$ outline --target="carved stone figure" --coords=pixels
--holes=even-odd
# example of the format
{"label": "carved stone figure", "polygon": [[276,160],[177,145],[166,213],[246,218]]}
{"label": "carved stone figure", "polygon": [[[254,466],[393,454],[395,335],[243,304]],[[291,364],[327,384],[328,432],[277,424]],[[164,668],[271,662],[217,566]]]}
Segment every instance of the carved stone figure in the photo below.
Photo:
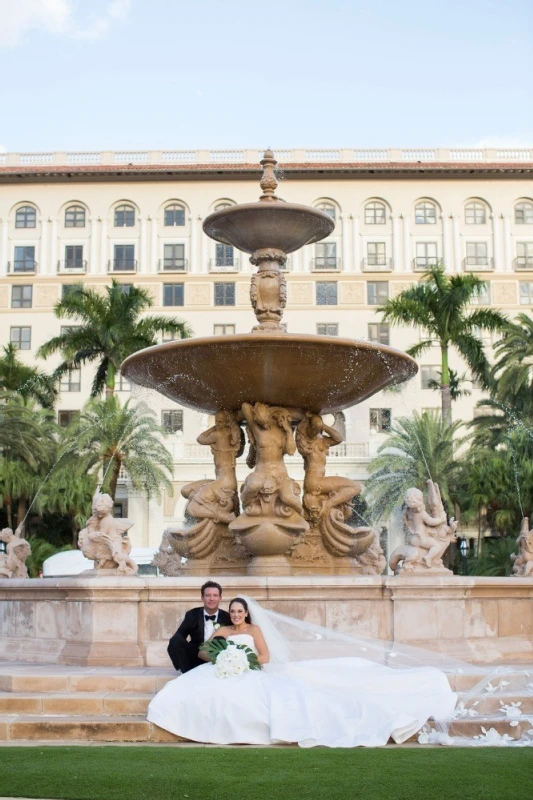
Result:
{"label": "carved stone figure", "polygon": [[426,511],[423,494],[418,488],[409,488],[404,497],[404,509],[403,519],[410,536],[408,544],[395,548],[389,560],[389,565],[395,573],[412,572],[424,574],[444,573],[451,575],[451,571],[444,567],[442,556],[452,541],[456,538],[457,522],[452,518],[448,521],[442,502],[438,485],[429,479],[427,482],[428,502],[431,514]]}
{"label": "carved stone figure", "polygon": [[93,497],[92,508],[92,516],[88,519],[85,527],[79,532],[78,543],[80,548],[86,558],[94,561],[96,573],[104,574],[117,573],[121,575],[135,575],[138,571],[138,565],[129,557],[132,547],[129,539],[125,534],[135,523],[130,519],[114,518],[112,514],[114,503],[110,495],[97,492]]}
{"label": "carved stone figure", "polygon": [[353,511],[350,501],[361,493],[361,485],[352,479],[335,476],[325,477],[327,457],[330,448],[342,442],[343,438],[337,430],[325,424],[320,415],[307,412],[298,425],[296,433],[296,445],[304,460],[305,473],[303,501],[307,520],[319,529],[325,546],[334,556],[352,558],[360,556],[375,542],[376,535],[371,527],[353,527],[347,523]]}
{"label": "carved stone figure", "polygon": [[[242,453],[244,446],[244,434],[233,413],[220,409],[215,416],[215,424],[197,437],[198,444],[210,446],[215,466],[215,480],[204,479],[190,483],[182,488],[181,493],[188,501],[185,513],[196,522],[183,528],[168,528],[165,533],[162,545],[167,552],[169,547],[180,557],[204,559],[216,550],[220,543],[223,526],[227,526],[239,513],[236,471],[236,459]],[[154,561],[159,566],[168,574],[167,567]]]}
{"label": "carved stone figure", "polygon": [[287,297],[285,276],[280,271],[280,266],[284,266],[287,259],[285,254],[281,251],[269,249],[255,251],[250,258],[252,264],[258,266],[258,272],[252,276],[250,290],[250,299],[257,319],[260,324],[254,327],[254,331],[282,332],[286,331],[286,326],[280,324]]}
{"label": "carved stone figure", "polygon": [[20,527],[15,530],[15,534],[11,528],[5,528],[0,531],[0,541],[6,544],[6,553],[0,553],[0,578],[28,578],[28,573],[25,562],[31,553],[31,547],[28,541],[20,536],[21,529]]}
{"label": "carved stone figure", "polygon": [[247,403],[242,404],[242,412],[246,422],[250,446],[250,452],[247,460],[248,466],[256,468],[246,479],[241,491],[243,514],[229,524],[229,528],[249,551],[258,556],[280,556],[286,553],[304,531],[308,530],[308,524],[302,516],[303,509],[300,497],[300,486],[290,478],[283,460],[284,455],[292,455],[296,449],[292,428],[292,413],[286,408],[270,406],[258,402],[253,406]]}
{"label": "carved stone figure", "polygon": [[525,516],[522,521],[521,530],[517,540],[518,550],[518,554],[512,554],[511,559],[513,562],[513,575],[519,577],[528,577],[533,575],[533,529],[529,530],[529,519]]}

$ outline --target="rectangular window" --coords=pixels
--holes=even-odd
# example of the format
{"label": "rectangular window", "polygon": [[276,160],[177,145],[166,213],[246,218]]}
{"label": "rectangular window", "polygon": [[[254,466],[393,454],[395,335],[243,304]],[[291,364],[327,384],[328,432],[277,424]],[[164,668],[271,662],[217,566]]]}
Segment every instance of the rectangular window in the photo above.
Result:
{"label": "rectangular window", "polygon": [[316,323],[316,333],[319,335],[338,336],[338,323]]}
{"label": "rectangular window", "polygon": [[26,272],[34,272],[36,268],[35,253],[35,246],[16,246],[14,249],[14,253],[13,272],[17,273]]}
{"label": "rectangular window", "polygon": [[124,294],[129,294],[133,287],[133,284],[121,283],[118,287],[119,291]]}
{"label": "rectangular window", "polygon": [[386,246],[385,242],[367,242],[367,262],[369,266],[383,266],[387,265],[386,250]]}
{"label": "rectangular window", "polygon": [[116,374],[115,385],[116,391],[123,392],[130,392],[132,388],[130,383],[120,372]]}
{"label": "rectangular window", "polygon": [[391,431],[391,409],[380,408],[378,409],[370,409],[370,429],[379,433]]}
{"label": "rectangular window", "polygon": [[371,202],[365,206],[365,224],[386,224],[386,209],[384,204],[379,202]]}
{"label": "rectangular window", "polygon": [[389,345],[390,340],[389,331],[389,325],[382,323],[368,323],[368,337],[369,341],[385,345]]}
{"label": "rectangular window", "polygon": [[430,267],[438,265],[437,242],[416,242],[416,255],[415,266],[417,270],[424,270]]}
{"label": "rectangular window", "polygon": [[531,242],[517,242],[516,246],[517,250],[516,267],[522,269],[528,269],[533,268],[533,241]]}
{"label": "rectangular window", "polygon": [[316,305],[337,305],[338,302],[337,297],[337,284],[336,280],[331,282],[316,282]]}
{"label": "rectangular window", "polygon": [[162,428],[169,433],[175,433],[179,431],[183,431],[183,410],[164,410],[162,413]]}
{"label": "rectangular window", "polygon": [[10,341],[19,350],[31,350],[31,327],[11,327],[10,334]]}
{"label": "rectangular window", "polygon": [[235,334],[235,324],[214,324],[214,335],[230,335]]}
{"label": "rectangular window", "polygon": [[520,305],[533,305],[533,282],[528,282],[520,281],[519,285],[520,295]]}
{"label": "rectangular window", "polygon": [[235,306],[235,283],[225,282],[218,282],[214,284],[214,302],[215,306]]}
{"label": "rectangular window", "polygon": [[486,282],[485,285],[476,290],[470,301],[470,305],[489,305],[491,302],[491,294],[490,290],[491,286],[490,282]]}
{"label": "rectangular window", "polygon": [[129,271],[134,270],[136,266],[135,255],[135,246],[131,244],[129,245],[115,245],[114,248],[113,271]]}
{"label": "rectangular window", "polygon": [[466,266],[487,266],[489,262],[488,257],[488,244],[485,242],[468,242],[466,245]]}
{"label": "rectangular window", "polygon": [[79,392],[81,389],[81,369],[77,368],[72,368],[63,374],[60,381],[60,388],[61,392]]}
{"label": "rectangular window", "polygon": [[173,226],[185,226],[185,208],[176,204],[165,207],[164,218],[164,224],[166,227]]}
{"label": "rectangular window", "polygon": [[169,342],[177,340],[180,338],[178,333],[163,333],[162,338],[162,342]]}
{"label": "rectangular window", "polygon": [[233,246],[229,245],[221,244],[216,244],[216,252],[215,265],[218,267],[233,267],[235,264],[235,259],[234,250]]}
{"label": "rectangular window", "polygon": [[163,306],[184,306],[184,284],[182,283],[163,284]]}
{"label": "rectangular window", "polygon": [[60,427],[67,427],[75,421],[79,419],[80,414],[80,410],[59,410],[58,413],[58,423]]}
{"label": "rectangular window", "polygon": [[33,287],[29,285],[12,286],[12,308],[32,308],[32,291]]}
{"label": "rectangular window", "polygon": [[65,255],[64,268],[70,270],[80,270],[84,268],[85,264],[83,257],[83,245],[69,245],[65,247]]}
{"label": "rectangular window", "polygon": [[338,268],[339,264],[336,251],[336,242],[323,242],[315,245],[315,258],[314,267],[318,270],[333,270]]}
{"label": "rectangular window", "polygon": [[389,298],[389,283],[386,281],[367,282],[367,303],[370,305],[381,305],[386,303]]}
{"label": "rectangular window", "polygon": [[184,270],[186,266],[185,255],[185,244],[164,244],[164,251],[163,270]]}
{"label": "rectangular window", "polygon": [[436,365],[430,366],[423,366],[420,368],[421,382],[421,389],[429,389],[433,388],[431,385],[432,382],[440,383],[440,374],[441,368]]}

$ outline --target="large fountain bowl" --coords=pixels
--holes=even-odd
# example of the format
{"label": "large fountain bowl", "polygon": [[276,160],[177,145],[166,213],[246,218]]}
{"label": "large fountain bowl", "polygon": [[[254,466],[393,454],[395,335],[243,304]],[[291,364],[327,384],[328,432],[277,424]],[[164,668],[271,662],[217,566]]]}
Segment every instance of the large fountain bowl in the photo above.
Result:
{"label": "large fountain bowl", "polygon": [[289,254],[305,245],[316,242],[326,237],[333,231],[335,224],[331,216],[320,210],[297,204],[291,204],[277,200],[259,202],[227,207],[211,214],[204,220],[203,227],[206,234],[217,241],[233,246],[243,252],[252,253],[257,250],[273,248]]}
{"label": "large fountain bowl", "polygon": [[299,334],[270,335],[266,334],[239,334],[233,335],[188,339],[159,345],[133,354],[124,361],[120,371],[129,381],[155,390],[183,406],[212,414],[218,409],[239,410],[243,402],[254,403],[258,401],[275,406],[303,408],[318,413],[328,413],[342,410],[360,402],[386,387],[400,383],[416,374],[418,367],[411,357],[393,348],[362,341],[333,337]]}

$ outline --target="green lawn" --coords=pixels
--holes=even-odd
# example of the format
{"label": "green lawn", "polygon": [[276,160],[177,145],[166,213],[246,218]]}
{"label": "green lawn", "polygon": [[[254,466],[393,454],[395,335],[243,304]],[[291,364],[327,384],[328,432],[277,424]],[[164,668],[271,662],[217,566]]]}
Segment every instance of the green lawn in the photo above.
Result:
{"label": "green lawn", "polygon": [[18,747],[0,748],[0,796],[73,800],[225,800],[342,800],[516,800],[530,800],[533,795],[533,748],[434,749],[414,748],[397,749],[307,750],[296,749],[161,747]]}

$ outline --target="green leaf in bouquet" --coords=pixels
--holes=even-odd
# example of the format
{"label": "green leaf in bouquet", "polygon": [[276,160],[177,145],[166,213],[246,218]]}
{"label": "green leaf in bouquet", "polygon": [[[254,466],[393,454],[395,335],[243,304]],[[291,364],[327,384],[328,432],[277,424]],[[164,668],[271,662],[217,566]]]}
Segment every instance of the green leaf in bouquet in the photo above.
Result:
{"label": "green leaf in bouquet", "polygon": [[216,638],[205,642],[200,646],[199,651],[205,653],[208,657],[210,661],[214,663],[221,652],[227,649],[228,644],[226,639],[222,637],[218,637]]}

